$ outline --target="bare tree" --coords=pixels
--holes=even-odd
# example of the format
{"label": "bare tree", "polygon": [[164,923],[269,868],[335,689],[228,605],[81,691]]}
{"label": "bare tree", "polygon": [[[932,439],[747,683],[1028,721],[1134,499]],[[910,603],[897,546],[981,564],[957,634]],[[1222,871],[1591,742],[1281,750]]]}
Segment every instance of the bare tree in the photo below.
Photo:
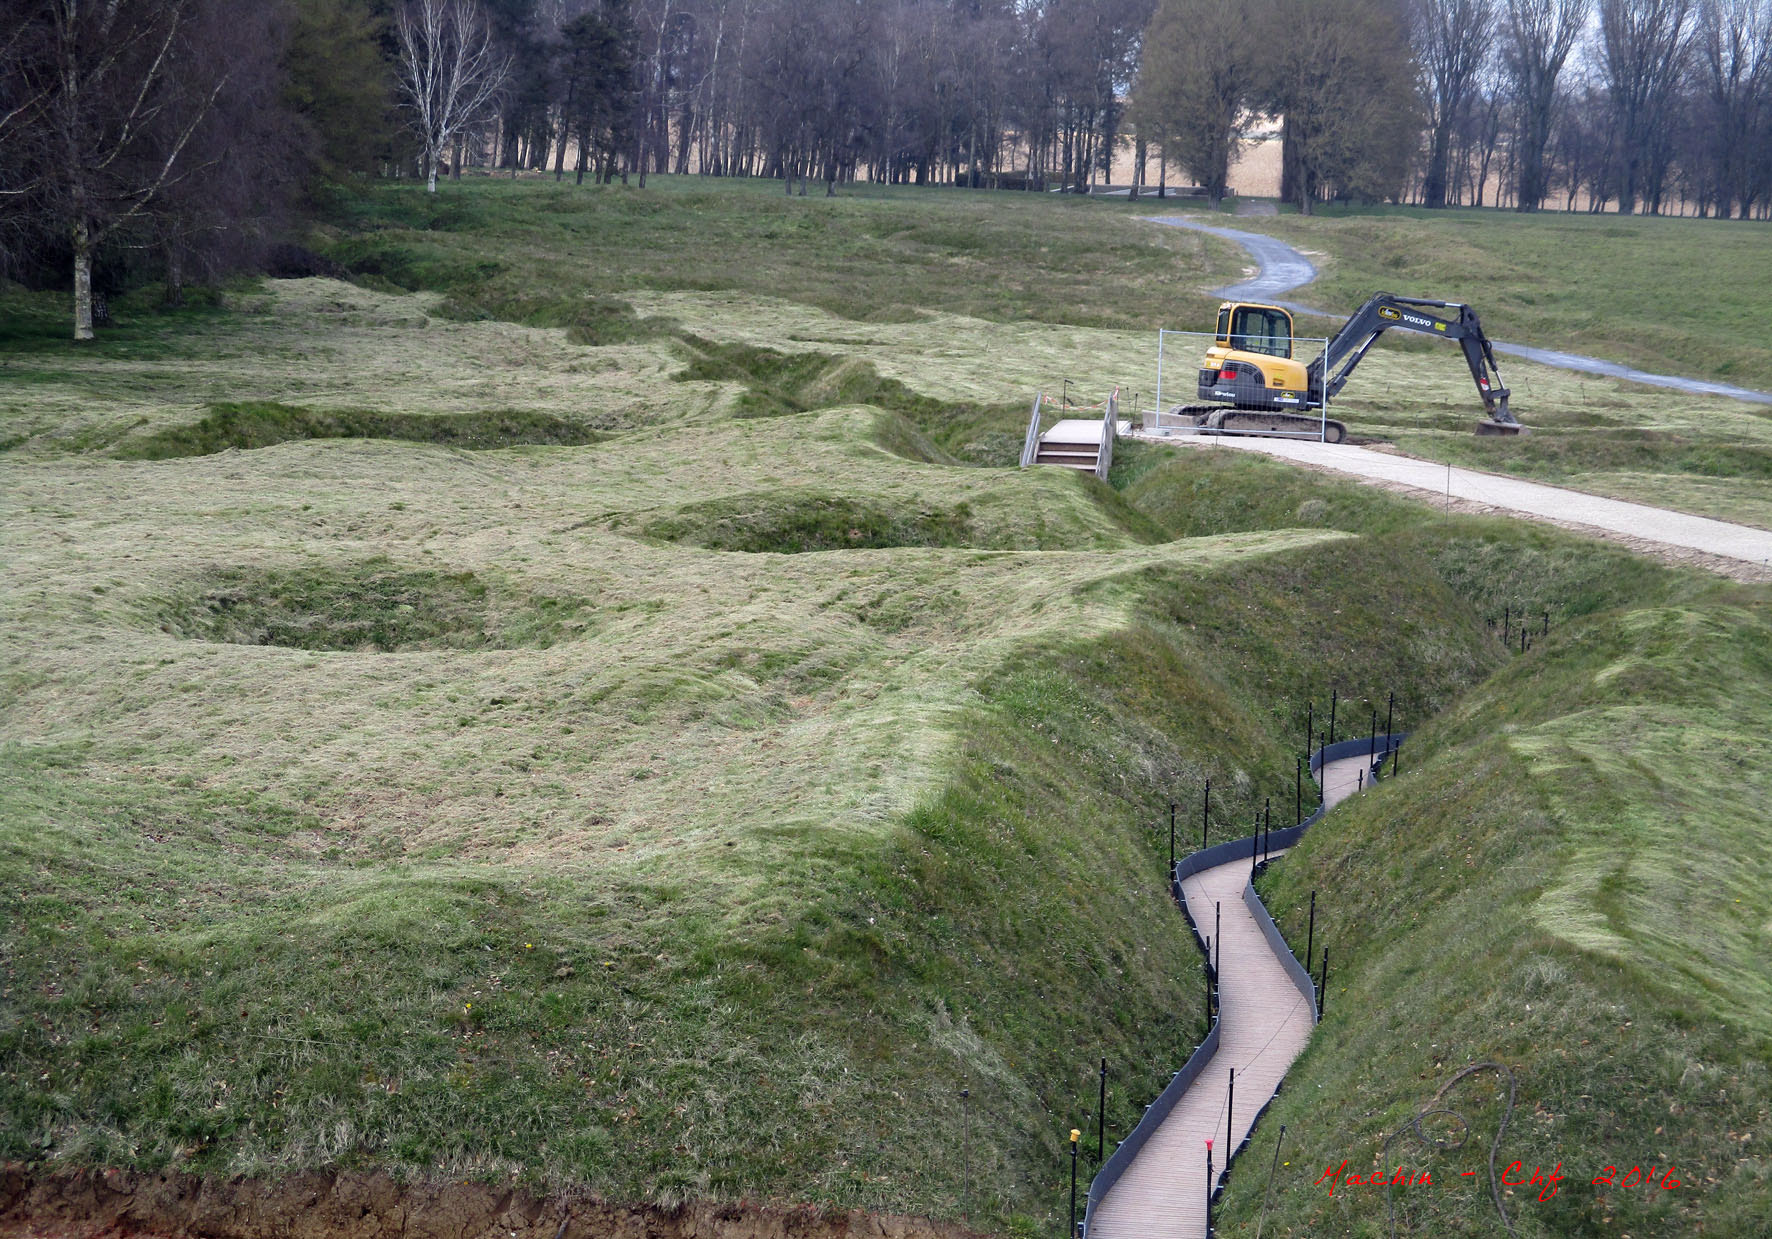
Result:
{"label": "bare tree", "polygon": [[1465,117],[1477,78],[1490,56],[1495,19],[1494,0],[1415,0],[1411,10],[1411,30],[1425,81],[1430,123],[1428,160],[1422,188],[1424,204],[1431,209],[1446,206],[1451,150],[1455,132]]}
{"label": "bare tree", "polygon": [[428,191],[434,193],[443,155],[458,134],[487,118],[509,75],[510,61],[497,52],[484,12],[474,0],[412,0],[401,10],[397,27],[399,48],[399,85],[411,126],[421,142]]}
{"label": "bare tree", "polygon": [[186,148],[227,81],[227,70],[192,54],[184,36],[195,4],[187,0],[49,0],[38,11],[47,52],[26,75],[27,89],[41,95],[42,171],[34,187],[44,216],[66,230],[73,254],[75,340],[93,339],[93,255],[109,238],[142,218],[161,196],[191,171]]}
{"label": "bare tree", "polygon": [[1601,66],[1610,102],[1618,156],[1616,166],[1619,213],[1633,213],[1640,197],[1652,211],[1658,209],[1671,144],[1670,110],[1686,61],[1688,24],[1692,11],[1690,0],[1599,0]]}
{"label": "bare tree", "polygon": [[44,107],[50,96],[49,75],[32,73],[33,66],[40,60],[44,32],[39,24],[23,20],[0,30],[0,275],[7,270],[21,235],[29,233],[32,222],[27,212],[29,200],[43,180],[44,151],[42,119]]}
{"label": "bare tree", "polygon": [[1516,210],[1531,211],[1539,209],[1548,193],[1544,158],[1561,98],[1558,80],[1586,24],[1589,8],[1588,0],[1508,0],[1504,53],[1514,104],[1517,130],[1513,152],[1517,179]]}
{"label": "bare tree", "polygon": [[1757,190],[1766,173],[1754,149],[1759,146],[1761,159],[1767,153],[1769,124],[1772,120],[1772,78],[1772,4],[1765,0],[1705,0],[1700,12],[1697,55],[1704,137],[1711,190],[1719,216],[1727,217],[1734,207],[1747,219]]}

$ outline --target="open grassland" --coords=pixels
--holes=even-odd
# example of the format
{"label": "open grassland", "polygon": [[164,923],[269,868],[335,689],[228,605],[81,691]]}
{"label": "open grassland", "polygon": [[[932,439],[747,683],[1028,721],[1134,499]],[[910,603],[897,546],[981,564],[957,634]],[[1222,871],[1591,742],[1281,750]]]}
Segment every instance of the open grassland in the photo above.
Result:
{"label": "open grassland", "polygon": [[[1120,385],[1125,409],[1155,402],[1154,326],[1209,328],[1215,287],[1237,278],[1246,258],[1235,246],[1137,218],[1192,205],[1078,200],[1067,196],[854,187],[835,199],[785,197],[767,185],[662,177],[645,192],[481,180],[431,199],[396,191],[340,200],[316,244],[370,288],[288,281],[275,299],[239,292],[225,321],[210,310],[150,314],[147,294],[125,298],[101,351],[40,365],[64,331],[60,303],[0,293],[0,444],[158,456],[297,438],[369,434],[469,445],[484,441],[563,443],[656,422],[761,415],[848,403],[885,406],[935,428],[936,446],[973,463],[1011,459],[1021,431],[1005,413],[1040,389],[1091,406]],[[1712,221],[1385,211],[1234,222],[1277,231],[1319,258],[1325,273],[1301,298],[1350,310],[1379,287],[1472,301],[1496,336],[1702,377],[1772,387],[1754,294],[1770,275],[1762,225]],[[1479,405],[1457,351],[1422,340],[1386,341],[1359,370],[1336,409],[1360,438],[1391,442],[1412,454],[1763,526],[1772,526],[1772,408],[1677,394],[1505,360],[1516,412],[1535,432],[1523,441],[1471,438]],[[1192,401],[1194,355],[1172,340],[1164,398]],[[421,354],[387,352],[404,318],[450,346]],[[321,325],[292,336],[287,313],[311,298]],[[457,422],[400,423],[413,412],[459,414]],[[595,351],[558,349],[553,328]],[[375,299],[373,290],[427,292],[427,297]],[[1299,330],[1330,330],[1330,322],[1305,319]]]}
{"label": "open grassland", "polygon": [[1296,300],[1347,314],[1378,290],[1471,303],[1493,338],[1620,361],[1645,369],[1772,391],[1772,339],[1764,291],[1772,279],[1772,227],[1764,222],[1545,213],[1526,216],[1506,211],[1385,208],[1239,220],[1238,226],[1279,236],[1312,256],[1321,274]]}
{"label": "open grassland", "polygon": [[1209,307],[1195,272],[1234,274],[1241,266],[1241,250],[1212,238],[1149,227],[1124,210],[1069,196],[852,186],[836,198],[786,196],[768,182],[715,182],[693,177],[654,177],[647,191],[576,189],[570,185],[485,182],[430,202],[401,193],[340,201],[329,254],[355,272],[408,288],[437,288],[451,293],[454,311],[563,325],[597,337],[633,328],[586,315],[584,297],[625,300],[632,291],[742,291],[814,306],[858,322],[912,322],[933,307],[996,321],[1130,327],[1152,319],[1193,319]]}
{"label": "open grassland", "polygon": [[[1270,1115],[1256,1155],[1238,1167],[1221,1234],[1254,1233],[1278,1123],[1288,1124],[1286,1164],[1275,1178],[1267,1233],[1386,1233],[1384,1192],[1313,1184],[1326,1166],[1433,1174],[1433,1187],[1395,1189],[1394,1203],[1413,1234],[1492,1234],[1500,1224],[1487,1187],[1489,1149],[1501,1133],[1497,1170],[1522,1161],[1510,1183],[1559,1165],[1567,1181],[1545,1200],[1538,1185],[1504,1191],[1503,1203],[1521,1235],[1762,1234],[1772,1191],[1766,1142],[1772,1107],[1772,996],[1763,962],[1772,936],[1772,861],[1763,809],[1770,790],[1761,739],[1772,716],[1772,635],[1764,589],[1697,602],[1654,598],[1554,629],[1551,636],[1436,721],[1409,745],[1401,778],[1331,816],[1264,881],[1267,900],[1301,950],[1308,891],[1319,892],[1316,940],[1334,953],[1327,1018]],[[1385,1143],[1430,1103],[1463,1112],[1470,1139],[1461,1150],[1435,1153],[1407,1134]],[[1508,1117],[1499,1075],[1483,1071],[1434,1104],[1434,1093],[1467,1063],[1501,1061],[1516,1074],[1519,1095]],[[1428,1121],[1429,1137],[1455,1136],[1449,1119]],[[1683,1187],[1659,1186],[1670,1166]],[[1613,1186],[1592,1182],[1615,1165]]]}
{"label": "open grassland", "polygon": [[[254,1174],[327,1164],[590,1189],[616,1199],[763,1198],[942,1213],[1014,1231],[1053,1226],[1062,1210],[1064,1132],[1093,1111],[1096,1058],[1113,1062],[1107,1133],[1122,1135],[1203,1029],[1199,964],[1161,881],[1167,802],[1211,777],[1225,826],[1289,796],[1303,695],[1375,702],[1394,689],[1410,726],[1520,670],[1485,623],[1505,606],[1598,625],[1628,605],[1737,613],[1748,596],[1552,530],[1461,518],[1254,458],[1122,444],[1110,482],[1013,464],[1032,389],[1073,378],[1091,400],[1149,373],[1150,339],[1118,297],[1013,314],[1011,294],[944,271],[944,247],[1000,258],[1050,253],[1040,276],[1132,275],[1159,256],[1178,308],[1225,275],[1222,256],[1090,204],[883,193],[829,203],[667,181],[653,194],[479,184],[437,200],[388,193],[352,210],[330,245],[382,271],[231,291],[228,306],[160,316],[133,302],[94,350],[55,339],[49,300],[17,294],[0,351],[0,617],[8,631],[0,741],[0,1157]],[[842,264],[873,246],[898,255],[891,272]]]}

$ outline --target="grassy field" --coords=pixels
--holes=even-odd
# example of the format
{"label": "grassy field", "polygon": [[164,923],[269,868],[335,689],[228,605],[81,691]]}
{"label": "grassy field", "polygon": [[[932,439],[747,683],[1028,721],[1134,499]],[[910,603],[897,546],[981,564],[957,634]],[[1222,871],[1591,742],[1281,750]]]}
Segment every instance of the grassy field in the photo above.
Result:
{"label": "grassy field", "polygon": [[1298,299],[1313,306],[1349,312],[1377,290],[1470,302],[1493,338],[1628,362],[1648,371],[1710,379],[1772,391],[1772,335],[1766,331],[1764,289],[1772,277],[1772,232],[1764,222],[1543,213],[1528,217],[1505,211],[1385,208],[1246,219],[1237,226],[1278,235],[1314,257],[1320,276]]}
{"label": "grassy field", "polygon": [[[1089,400],[1149,381],[1151,314],[1199,315],[1237,258],[1090,202],[873,191],[830,202],[665,179],[646,195],[492,183],[341,204],[324,246],[360,279],[273,281],[172,316],[129,298],[95,349],[62,343],[56,301],[7,289],[0,349],[0,613],[8,627],[0,793],[0,1157],[255,1174],[328,1164],[591,1189],[617,1199],[761,1198],[968,1216],[1008,1233],[1050,1230],[1063,1207],[1064,1133],[1094,1111],[1095,1061],[1113,1063],[1108,1134],[1123,1134],[1202,1030],[1200,966],[1162,886],[1166,805],[1210,776],[1228,823],[1288,794],[1304,695],[1375,701],[1394,689],[1410,722],[1478,710],[1519,667],[1486,624],[1507,605],[1602,630],[1630,605],[1751,614],[1747,596],[1551,530],[1457,517],[1260,460],[1123,444],[1110,482],[1012,468],[1031,391],[1072,379]],[[1396,407],[1396,426],[1435,436],[1454,415]],[[1595,384],[1592,398],[1649,417],[1642,395]],[[1644,1016],[1651,1046],[1680,1030]],[[983,280],[956,256],[1025,282]]]}

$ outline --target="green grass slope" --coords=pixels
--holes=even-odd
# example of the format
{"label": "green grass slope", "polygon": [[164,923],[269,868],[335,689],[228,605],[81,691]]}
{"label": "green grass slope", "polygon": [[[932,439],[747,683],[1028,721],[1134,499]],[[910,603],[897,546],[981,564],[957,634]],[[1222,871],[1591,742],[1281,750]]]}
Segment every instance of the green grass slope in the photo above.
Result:
{"label": "green grass slope", "polygon": [[[1264,895],[1300,950],[1307,892],[1318,891],[1317,942],[1333,952],[1328,1015],[1233,1180],[1220,1233],[1253,1234],[1269,1188],[1268,1161],[1280,1123],[1288,1125],[1285,1165],[1274,1178],[1264,1234],[1390,1234],[1384,1191],[1316,1183],[1325,1167],[1433,1174],[1432,1186],[1393,1189],[1401,1234],[1494,1234],[1501,1225],[1487,1187],[1487,1156],[1499,1133],[1498,1167],[1514,1185],[1559,1165],[1566,1180],[1545,1200],[1543,1185],[1503,1187],[1503,1204],[1520,1235],[1749,1235],[1762,1233],[1772,1190],[1765,1144],[1772,1099],[1772,993],[1764,963],[1772,929],[1772,850],[1763,809],[1770,789],[1761,740],[1772,717],[1772,617],[1762,590],[1721,589],[1692,596],[1650,595],[1559,628],[1426,728],[1408,748],[1403,776],[1333,815],[1264,880]],[[1462,1149],[1431,1151],[1403,1130],[1418,1109],[1455,1108],[1469,1124]],[[1492,1060],[1512,1068],[1519,1093],[1508,1116],[1497,1072],[1481,1071],[1436,1103],[1435,1093],[1466,1065]],[[1428,1119],[1429,1138],[1456,1138],[1452,1120]],[[1682,1186],[1659,1186],[1671,1165]]]}

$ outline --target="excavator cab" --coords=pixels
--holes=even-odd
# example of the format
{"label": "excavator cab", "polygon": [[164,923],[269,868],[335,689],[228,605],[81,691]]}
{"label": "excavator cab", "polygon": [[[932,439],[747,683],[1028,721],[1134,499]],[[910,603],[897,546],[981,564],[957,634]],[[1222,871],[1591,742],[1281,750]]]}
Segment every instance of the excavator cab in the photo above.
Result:
{"label": "excavator cab", "polygon": [[1226,302],[1219,309],[1215,342],[1207,351],[1198,376],[1198,394],[1200,399],[1231,404],[1243,410],[1302,410],[1312,407],[1306,367],[1293,359],[1293,317],[1285,308],[1257,303]]}
{"label": "excavator cab", "polygon": [[1293,321],[1290,313],[1282,308],[1262,305],[1230,303],[1219,308],[1217,339],[1220,346],[1228,350],[1248,352],[1289,359],[1292,354]]}

